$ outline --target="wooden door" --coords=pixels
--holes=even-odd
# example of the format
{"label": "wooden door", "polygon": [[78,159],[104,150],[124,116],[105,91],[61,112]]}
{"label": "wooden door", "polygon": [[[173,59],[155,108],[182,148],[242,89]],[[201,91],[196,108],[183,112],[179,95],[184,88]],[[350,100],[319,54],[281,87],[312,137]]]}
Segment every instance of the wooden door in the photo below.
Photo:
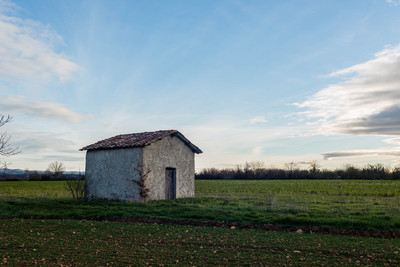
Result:
{"label": "wooden door", "polygon": [[165,183],[165,198],[168,199],[175,199],[176,197],[176,169],[174,168],[166,168]]}

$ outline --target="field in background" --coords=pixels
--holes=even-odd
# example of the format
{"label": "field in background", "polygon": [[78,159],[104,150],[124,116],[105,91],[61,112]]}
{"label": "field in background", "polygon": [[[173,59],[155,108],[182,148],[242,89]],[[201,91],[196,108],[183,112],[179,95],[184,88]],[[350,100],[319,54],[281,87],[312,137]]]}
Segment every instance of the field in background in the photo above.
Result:
{"label": "field in background", "polygon": [[[296,229],[310,229],[314,227],[328,229],[346,229],[354,231],[367,230],[373,232],[395,233],[399,237],[400,227],[400,181],[316,180],[232,181],[202,180],[196,182],[196,198],[191,198],[143,203],[133,203],[109,201],[74,201],[67,191],[64,182],[39,181],[15,182],[0,182],[0,264],[23,265],[117,265],[173,264],[192,265],[244,265],[248,264],[291,265],[383,265],[395,266],[400,264],[400,239],[371,238],[356,236],[334,236],[305,232],[295,233],[238,229],[244,225],[254,226],[271,224]],[[230,228],[189,226],[180,226],[178,222],[219,223]],[[139,218],[150,220],[151,224],[123,222]],[[164,220],[174,224],[170,225],[156,224]]]}
{"label": "field in background", "polygon": [[66,189],[66,181],[14,181],[10,182],[6,181],[4,182],[0,182],[0,201],[16,199],[71,199],[72,197]]}
{"label": "field in background", "polygon": [[400,181],[362,180],[287,180],[233,181],[201,180],[196,183],[196,196],[216,200],[222,200],[245,206],[258,214],[269,213],[277,217],[276,222],[296,221],[307,224],[319,221],[320,223],[339,222],[342,226],[368,228],[368,224],[376,228],[388,226],[400,230]]}

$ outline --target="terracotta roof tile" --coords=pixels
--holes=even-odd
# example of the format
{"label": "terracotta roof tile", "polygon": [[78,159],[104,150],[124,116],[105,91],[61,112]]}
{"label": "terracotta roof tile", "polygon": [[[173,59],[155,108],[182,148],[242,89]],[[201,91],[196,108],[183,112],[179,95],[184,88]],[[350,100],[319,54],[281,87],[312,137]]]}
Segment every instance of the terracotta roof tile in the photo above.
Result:
{"label": "terracotta roof tile", "polygon": [[174,134],[179,138],[187,145],[196,153],[202,153],[202,151],[188,140],[180,133],[176,130],[159,130],[161,131],[148,132],[136,133],[119,135],[106,139],[102,140],[90,145],[84,147],[79,150],[92,150],[105,149],[124,148],[141,147],[146,146],[163,138],[170,135]]}

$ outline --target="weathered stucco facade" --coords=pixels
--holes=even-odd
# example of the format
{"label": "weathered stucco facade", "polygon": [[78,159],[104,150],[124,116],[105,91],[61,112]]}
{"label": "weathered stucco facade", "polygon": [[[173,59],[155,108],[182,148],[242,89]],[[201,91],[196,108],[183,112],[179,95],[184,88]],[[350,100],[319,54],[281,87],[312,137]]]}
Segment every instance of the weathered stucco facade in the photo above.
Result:
{"label": "weathered stucco facade", "polygon": [[127,201],[136,201],[140,200],[140,192],[138,186],[131,180],[134,179],[139,180],[139,174],[132,168],[133,162],[142,161],[142,148],[125,148],[87,151],[86,158],[85,176],[86,190],[85,194],[87,199],[105,199]]}
{"label": "weathered stucco facade", "polygon": [[145,181],[145,186],[149,189],[147,200],[155,200],[175,198],[190,197],[194,197],[195,153],[201,153],[201,150],[192,144],[182,135],[178,131],[173,130],[161,131],[118,136],[100,141],[81,150],[87,150],[86,159],[86,199],[103,199],[127,201],[139,201],[143,200],[140,193],[140,186],[131,180],[140,181],[140,176],[138,172],[134,167],[141,166],[145,172],[150,171]]}

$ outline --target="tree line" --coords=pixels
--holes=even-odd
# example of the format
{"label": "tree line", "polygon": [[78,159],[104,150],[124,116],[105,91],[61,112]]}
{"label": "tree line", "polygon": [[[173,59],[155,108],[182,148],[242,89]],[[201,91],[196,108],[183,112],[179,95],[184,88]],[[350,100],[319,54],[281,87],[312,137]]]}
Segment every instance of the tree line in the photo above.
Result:
{"label": "tree line", "polygon": [[302,169],[298,168],[299,164],[294,162],[286,163],[283,168],[265,168],[263,162],[256,161],[254,162],[247,162],[234,168],[227,168],[223,169],[209,168],[204,169],[198,173],[196,173],[196,179],[230,180],[266,180],[289,179],[354,179],[377,180],[400,180],[400,165],[392,169],[387,167],[380,163],[368,164],[362,167],[358,167],[353,165],[349,165],[333,170],[321,169],[317,161],[308,162],[310,169]]}
{"label": "tree line", "polygon": [[65,165],[61,162],[56,161],[50,163],[45,171],[27,170],[23,172],[18,174],[11,172],[6,168],[0,169],[0,181],[59,181],[80,180],[84,180],[84,173],[78,172],[80,173],[65,173]]}

